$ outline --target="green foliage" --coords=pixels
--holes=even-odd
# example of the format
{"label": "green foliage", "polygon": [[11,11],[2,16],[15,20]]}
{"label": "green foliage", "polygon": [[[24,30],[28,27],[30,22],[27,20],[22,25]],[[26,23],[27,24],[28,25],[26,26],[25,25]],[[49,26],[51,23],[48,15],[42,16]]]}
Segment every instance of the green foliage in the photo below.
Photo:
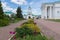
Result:
{"label": "green foliage", "polygon": [[3,19],[0,19],[0,27],[5,26],[7,26],[9,23],[9,19],[7,18]]}
{"label": "green foliage", "polygon": [[0,26],[5,26],[9,24],[9,22],[8,17],[4,14],[1,2],[0,0]]}
{"label": "green foliage", "polygon": [[[29,19],[28,22],[23,23],[20,27],[16,28],[16,36],[15,34],[16,40],[48,40],[46,37],[41,35],[40,30],[34,23],[34,21]],[[14,38],[11,39],[14,40]],[[37,34],[36,35],[36,33],[37,33]]]}
{"label": "green foliage", "polygon": [[14,23],[15,23],[24,19],[20,18],[14,18],[14,20],[10,20]]}
{"label": "green foliage", "polygon": [[17,15],[16,13],[17,18],[23,18],[21,7],[18,7],[17,10]]}
{"label": "green foliage", "polygon": [[30,35],[34,32],[32,30],[26,27],[21,27],[23,28],[16,28],[17,35],[18,37],[22,37],[28,35]]}
{"label": "green foliage", "polygon": [[29,19],[28,22],[28,23],[32,24],[30,23],[34,23],[34,20],[33,19]]}
{"label": "green foliage", "polygon": [[40,29],[34,24],[33,25],[33,20],[29,20],[28,22],[21,24],[23,25],[19,28],[16,28],[17,35],[21,37],[24,36],[28,35],[32,35],[36,33],[40,33]]}
{"label": "green foliage", "polygon": [[48,19],[49,21],[60,22],[60,19]]}
{"label": "green foliage", "polygon": [[29,19],[28,22],[23,23],[23,26],[25,26],[33,30],[34,31],[38,32],[39,33],[40,32],[40,28],[37,27],[36,23],[33,23],[35,22],[31,19]]}
{"label": "green foliage", "polygon": [[[44,36],[43,36],[40,34],[36,35],[35,36],[33,35],[28,35],[24,38],[23,38],[19,37],[21,38],[16,38],[16,40],[49,40]],[[12,38],[11,40],[13,40]]]}
{"label": "green foliage", "polygon": [[31,29],[35,32],[35,31],[39,33],[40,31],[40,30],[36,25],[32,24],[25,24],[21,26],[24,27],[25,26]]}
{"label": "green foliage", "polygon": [[3,10],[2,5],[0,0],[0,19],[3,19],[4,15],[4,14]]}

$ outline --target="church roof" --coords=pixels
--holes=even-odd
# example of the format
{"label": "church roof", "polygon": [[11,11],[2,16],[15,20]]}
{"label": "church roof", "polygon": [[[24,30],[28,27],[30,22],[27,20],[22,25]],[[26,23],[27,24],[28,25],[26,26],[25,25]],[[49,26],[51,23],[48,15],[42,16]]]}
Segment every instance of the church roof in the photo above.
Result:
{"label": "church roof", "polygon": [[12,12],[4,12],[4,14],[8,14],[6,15],[11,14],[12,14]]}
{"label": "church roof", "polygon": [[43,5],[47,4],[51,4],[60,3],[60,1],[57,1],[55,2],[43,3]]}

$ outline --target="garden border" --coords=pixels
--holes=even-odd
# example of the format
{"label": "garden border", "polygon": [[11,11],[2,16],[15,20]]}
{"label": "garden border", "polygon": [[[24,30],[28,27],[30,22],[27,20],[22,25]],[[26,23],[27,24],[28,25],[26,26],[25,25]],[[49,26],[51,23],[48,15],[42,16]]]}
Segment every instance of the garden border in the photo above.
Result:
{"label": "garden border", "polygon": [[11,36],[8,40],[12,40],[11,39],[15,34]]}

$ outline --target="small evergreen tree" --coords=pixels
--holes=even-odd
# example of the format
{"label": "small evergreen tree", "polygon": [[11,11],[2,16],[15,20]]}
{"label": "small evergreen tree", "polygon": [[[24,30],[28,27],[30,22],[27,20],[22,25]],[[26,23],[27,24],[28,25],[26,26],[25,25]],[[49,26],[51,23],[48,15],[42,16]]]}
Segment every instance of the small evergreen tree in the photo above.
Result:
{"label": "small evergreen tree", "polygon": [[21,7],[18,7],[16,12],[17,12],[16,16],[18,17],[16,18],[23,18]]}
{"label": "small evergreen tree", "polygon": [[0,0],[0,19],[3,19],[4,15],[4,14],[3,10],[2,5]]}

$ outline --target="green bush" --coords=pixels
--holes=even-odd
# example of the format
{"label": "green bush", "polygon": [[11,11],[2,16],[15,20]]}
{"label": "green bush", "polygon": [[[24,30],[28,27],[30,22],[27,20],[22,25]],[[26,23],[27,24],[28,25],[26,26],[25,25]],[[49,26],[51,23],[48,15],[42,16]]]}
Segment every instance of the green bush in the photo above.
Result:
{"label": "green bush", "polygon": [[18,37],[22,37],[27,35],[31,35],[33,32],[30,28],[24,27],[20,28],[16,28],[16,32]]}
{"label": "green bush", "polygon": [[33,24],[34,23],[33,19],[30,19],[26,22],[22,24]]}
{"label": "green bush", "polygon": [[[47,37],[40,35],[42,34],[36,34],[38,35],[33,36],[35,35],[28,35],[24,38],[23,38],[19,37],[21,38],[16,38],[16,40],[48,40]],[[15,39],[10,39],[13,40]]]}
{"label": "green bush", "polygon": [[14,20],[11,20],[13,24],[14,23],[24,19],[20,18],[14,18]]}
{"label": "green bush", "polygon": [[31,19],[27,21],[30,23],[34,23],[35,22]]}
{"label": "green bush", "polygon": [[36,27],[38,26],[34,24],[29,23],[31,24],[22,24],[22,27],[27,27],[33,30],[33,32],[35,32],[39,33],[40,32],[40,28]]}
{"label": "green bush", "polygon": [[9,19],[7,18],[3,19],[0,19],[0,27],[3,26],[7,26],[9,23]]}
{"label": "green bush", "polygon": [[[47,40],[47,38],[46,37],[41,35],[40,30],[37,26],[35,22],[34,24],[34,21],[29,19],[28,22],[23,23],[20,27],[16,28],[16,33],[15,37],[17,37],[15,39],[18,40]],[[13,40],[14,40],[14,36],[12,39]]]}

